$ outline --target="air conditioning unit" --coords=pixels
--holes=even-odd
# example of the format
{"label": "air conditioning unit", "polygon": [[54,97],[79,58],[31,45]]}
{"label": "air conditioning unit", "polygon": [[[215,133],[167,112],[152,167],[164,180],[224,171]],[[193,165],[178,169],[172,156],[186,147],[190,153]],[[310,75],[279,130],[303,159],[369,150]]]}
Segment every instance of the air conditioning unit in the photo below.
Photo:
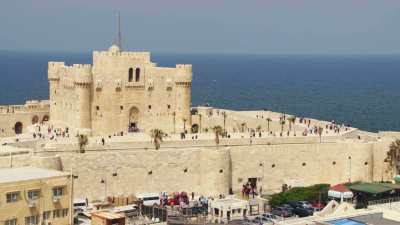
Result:
{"label": "air conditioning unit", "polygon": [[37,207],[36,206],[36,201],[30,200],[28,203],[28,207],[31,208]]}
{"label": "air conditioning unit", "polygon": [[60,201],[60,197],[58,196],[53,196],[53,203],[56,203]]}

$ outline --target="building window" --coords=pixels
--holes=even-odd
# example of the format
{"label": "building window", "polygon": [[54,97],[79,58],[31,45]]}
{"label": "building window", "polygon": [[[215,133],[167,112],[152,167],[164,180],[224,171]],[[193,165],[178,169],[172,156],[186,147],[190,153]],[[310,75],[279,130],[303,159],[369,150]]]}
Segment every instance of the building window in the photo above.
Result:
{"label": "building window", "polygon": [[6,196],[6,202],[8,203],[12,203],[17,201],[18,199],[19,192],[13,192],[11,193],[7,193]]}
{"label": "building window", "polygon": [[121,110],[123,110],[123,106],[121,104],[120,109]]}
{"label": "building window", "polygon": [[43,214],[43,220],[49,220],[50,219],[51,211],[44,211]]}
{"label": "building window", "polygon": [[30,190],[32,191],[28,191],[28,199],[31,200],[35,200],[39,198],[40,191],[38,190]]}
{"label": "building window", "polygon": [[128,74],[129,72],[128,77],[128,82],[132,82],[133,80],[133,69],[131,68],[129,68],[129,70]]}
{"label": "building window", "polygon": [[17,225],[16,221],[17,223],[17,219],[13,218],[15,219],[6,220],[4,224],[5,225]]}
{"label": "building window", "polygon": [[151,110],[152,106],[150,105],[148,105],[148,109]]}
{"label": "building window", "polygon": [[140,81],[140,68],[136,68],[135,75],[135,81],[138,82]]}
{"label": "building window", "polygon": [[38,217],[36,214],[35,216],[31,216],[25,217],[25,225],[34,225],[38,224]]}
{"label": "building window", "polygon": [[96,106],[96,109],[97,111],[101,109],[100,108],[99,106]]}
{"label": "building window", "polygon": [[56,187],[54,188],[53,189],[53,196],[55,197],[59,197],[63,195],[64,193],[64,188],[62,187]]}
{"label": "building window", "polygon": [[67,207],[66,209],[62,209],[62,217],[67,217],[68,215],[68,211],[69,211]]}
{"label": "building window", "polygon": [[57,210],[53,210],[53,218],[57,218],[61,217],[61,209],[55,209]]}
{"label": "building window", "polygon": [[171,107],[170,103],[169,105],[168,103],[167,108],[170,109]]}
{"label": "building window", "polygon": [[303,161],[302,166],[306,166],[306,163],[304,162]]}

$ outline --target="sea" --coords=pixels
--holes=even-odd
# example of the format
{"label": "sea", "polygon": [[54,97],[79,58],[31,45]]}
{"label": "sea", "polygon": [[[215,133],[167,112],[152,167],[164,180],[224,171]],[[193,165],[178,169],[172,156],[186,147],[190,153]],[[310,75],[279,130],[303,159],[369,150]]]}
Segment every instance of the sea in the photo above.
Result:
{"label": "sea", "polygon": [[[383,130],[400,131],[400,55],[253,55],[239,54],[235,55],[215,54],[182,54],[152,53],[152,61],[161,66],[175,66],[175,64],[193,64],[192,102],[193,106],[208,104],[215,107],[238,110],[268,110],[301,116],[349,124],[360,129],[374,132]],[[0,51],[0,105],[11,104],[23,104],[26,100],[35,99],[48,99],[47,61],[64,61],[68,64],[79,63],[92,63],[91,53],[35,52],[22,52]]]}

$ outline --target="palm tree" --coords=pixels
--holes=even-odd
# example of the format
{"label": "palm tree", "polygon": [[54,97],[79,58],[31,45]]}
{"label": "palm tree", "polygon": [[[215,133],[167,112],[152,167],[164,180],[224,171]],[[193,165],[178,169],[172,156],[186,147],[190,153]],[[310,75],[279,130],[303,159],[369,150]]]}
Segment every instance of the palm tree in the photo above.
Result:
{"label": "palm tree", "polygon": [[241,124],[242,130],[243,133],[244,131],[244,127],[246,126],[246,122],[244,122]]}
{"label": "palm tree", "polygon": [[219,144],[219,137],[222,133],[222,127],[218,125],[216,126],[215,127],[214,125],[213,130],[215,134],[215,142],[218,148]]}
{"label": "palm tree", "polygon": [[173,117],[173,126],[174,130],[173,128],[174,131],[174,135],[176,132],[176,112],[175,111],[172,113]]}
{"label": "palm tree", "polygon": [[281,135],[283,132],[284,125],[285,123],[285,119],[284,121],[283,117],[280,118],[281,130]]}
{"label": "palm tree", "polygon": [[[398,174],[400,170],[400,140],[398,139],[397,139],[391,143],[389,147],[389,151],[387,153],[387,157],[385,158],[385,162],[389,163],[389,168],[388,168],[390,171],[392,173]],[[394,174],[390,174],[392,175]]]}
{"label": "palm tree", "polygon": [[183,120],[184,125],[183,123],[184,127],[183,126],[184,130],[183,132],[187,133],[186,132],[186,124],[187,120],[185,117]]}
{"label": "palm tree", "polygon": [[270,122],[272,121],[271,118],[267,118],[266,121],[267,119],[267,128],[269,134],[270,131]]}
{"label": "palm tree", "polygon": [[203,132],[202,131],[202,116],[203,115],[199,114],[199,133]]}
{"label": "palm tree", "polygon": [[294,133],[295,133],[295,129],[294,125],[296,120],[296,116],[291,116],[288,118],[289,124],[289,130],[290,132],[293,124],[294,129]]}
{"label": "palm tree", "polygon": [[320,144],[322,142],[322,138],[323,128],[321,127],[319,127],[317,131],[320,138]]}
{"label": "palm tree", "polygon": [[88,143],[88,139],[87,135],[80,134],[79,136],[78,134],[78,140],[80,153],[85,153],[85,147]]}
{"label": "palm tree", "polygon": [[225,111],[222,112],[223,116],[223,129],[226,130],[226,121],[227,115]]}
{"label": "palm tree", "polygon": [[154,146],[155,144],[155,148],[157,151],[160,147],[160,145],[162,141],[162,136],[163,138],[164,132],[162,130],[158,129],[155,129],[151,130],[151,137],[153,138]]}

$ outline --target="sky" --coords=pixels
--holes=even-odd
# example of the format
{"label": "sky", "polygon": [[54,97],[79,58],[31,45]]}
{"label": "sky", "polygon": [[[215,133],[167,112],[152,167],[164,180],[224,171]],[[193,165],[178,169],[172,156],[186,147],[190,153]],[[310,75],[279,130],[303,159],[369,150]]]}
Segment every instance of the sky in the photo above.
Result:
{"label": "sky", "polygon": [[232,54],[238,53],[255,54],[400,54],[400,0],[395,0],[0,0],[0,50],[85,52],[106,49],[117,39],[117,13],[120,12],[122,21],[123,46],[125,50],[140,50],[171,53],[209,53]]}

